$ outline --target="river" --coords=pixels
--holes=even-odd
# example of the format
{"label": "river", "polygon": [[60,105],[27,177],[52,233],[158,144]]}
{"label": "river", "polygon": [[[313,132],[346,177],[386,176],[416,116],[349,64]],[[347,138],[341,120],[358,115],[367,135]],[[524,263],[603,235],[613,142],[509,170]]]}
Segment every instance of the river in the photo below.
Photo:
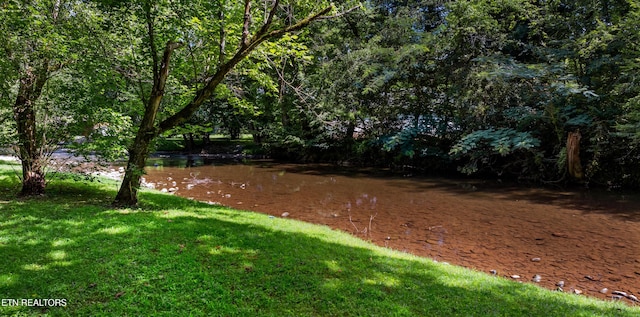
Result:
{"label": "river", "polygon": [[582,191],[558,191],[503,185],[482,181],[394,176],[384,171],[364,169],[346,169],[328,165],[279,164],[268,161],[253,161],[248,164],[227,164],[211,161],[204,162],[155,158],[147,169],[146,182],[157,189],[210,203],[259,212],[275,217],[287,217],[324,225],[348,232],[379,245],[507,277],[530,283],[537,274],[541,286],[556,289],[558,282],[563,281],[563,290],[609,299],[613,290],[640,294],[640,204],[636,197],[617,194]]}

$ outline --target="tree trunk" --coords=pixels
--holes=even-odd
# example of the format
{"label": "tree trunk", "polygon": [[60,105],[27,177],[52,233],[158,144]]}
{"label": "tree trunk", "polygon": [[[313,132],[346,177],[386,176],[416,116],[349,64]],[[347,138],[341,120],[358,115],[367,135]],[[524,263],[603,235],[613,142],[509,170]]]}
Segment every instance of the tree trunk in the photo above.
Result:
{"label": "tree trunk", "polygon": [[348,144],[349,143],[353,142],[354,138],[355,129],[356,125],[355,121],[351,120],[350,119],[347,126],[347,130],[345,136],[345,140]]}
{"label": "tree trunk", "polygon": [[191,147],[191,151],[189,153],[191,154],[192,152],[195,148],[195,144],[194,135],[193,133],[190,133],[188,134],[190,146]]}
{"label": "tree trunk", "polygon": [[22,188],[19,194],[21,196],[32,196],[44,194],[46,185],[45,176],[39,150],[37,145],[36,134],[36,129],[35,112],[30,101],[19,96],[16,102],[14,109],[15,118],[17,123],[18,137],[19,142],[18,146],[19,157],[22,164]]}
{"label": "tree trunk", "polygon": [[584,176],[583,170],[580,159],[580,145],[581,135],[579,129],[574,132],[569,132],[567,139],[567,143],[566,147],[567,153],[567,166],[569,174],[577,180],[581,180]]}
{"label": "tree trunk", "polygon": [[194,143],[193,134],[191,133],[183,133],[182,135],[185,148],[185,149],[187,152],[188,153],[193,153],[194,149],[195,141]]}
{"label": "tree trunk", "polygon": [[211,143],[210,134],[207,132],[202,135],[203,145],[204,148],[208,147]]}
{"label": "tree trunk", "polygon": [[41,154],[41,150],[38,138],[36,120],[36,113],[34,107],[34,103],[41,94],[46,78],[46,74],[42,70],[33,72],[28,67],[20,81],[18,93],[13,109],[18,133],[18,154],[22,164],[22,188],[19,194],[21,196],[31,196],[44,194],[46,185],[45,176]]}
{"label": "tree trunk", "polygon": [[249,124],[249,128],[251,132],[253,138],[253,142],[258,145],[262,144],[263,134],[263,132],[259,129],[258,129],[256,124],[254,122],[250,122]]}
{"label": "tree trunk", "polygon": [[129,151],[129,158],[122,184],[113,203],[116,206],[133,206],[137,205],[138,199],[137,195],[140,187],[141,178],[144,173],[144,169],[149,151],[149,146],[154,136],[149,133],[144,133],[141,129],[137,135],[135,140]]}
{"label": "tree trunk", "polygon": [[22,161],[23,176],[22,187],[21,191],[19,195],[22,196],[30,196],[43,195],[45,192],[46,183],[45,176],[42,166],[37,160],[32,161]]}
{"label": "tree trunk", "polygon": [[154,85],[151,96],[148,102],[145,110],[145,114],[141,122],[135,139],[129,150],[129,158],[121,186],[113,204],[116,206],[133,206],[137,204],[137,195],[140,185],[140,181],[141,177],[144,173],[144,168],[149,152],[149,147],[152,141],[157,135],[154,126],[155,120],[163,95],[164,86]]}
{"label": "tree trunk", "polygon": [[[162,60],[158,66],[158,60],[154,58],[154,84],[152,88],[150,96],[146,103],[145,112],[137,132],[136,137],[129,150],[129,158],[123,181],[114,201],[113,205],[121,207],[137,205],[138,200],[137,195],[140,185],[141,176],[144,174],[144,168],[149,152],[149,147],[152,141],[159,133],[155,126],[155,122],[162,99],[164,95],[164,91],[169,72],[169,62],[172,51],[181,46],[183,44],[169,41],[166,45]],[[153,38],[153,29],[151,23],[149,27],[150,38]],[[151,40],[151,50],[155,53],[155,44]]]}
{"label": "tree trunk", "polygon": [[231,124],[233,125],[229,128],[230,138],[231,140],[235,140],[240,139],[240,128],[238,125],[234,124]]}

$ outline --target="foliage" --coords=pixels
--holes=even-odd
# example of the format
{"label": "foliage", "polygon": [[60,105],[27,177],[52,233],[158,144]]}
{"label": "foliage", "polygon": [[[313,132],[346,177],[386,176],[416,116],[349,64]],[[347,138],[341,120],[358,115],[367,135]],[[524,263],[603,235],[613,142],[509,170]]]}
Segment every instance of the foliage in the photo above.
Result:
{"label": "foliage", "polygon": [[[517,0],[411,1],[366,1],[350,10],[351,1],[338,2],[333,18],[316,17],[317,23],[262,41],[246,52],[240,49],[268,20],[271,5],[277,3],[270,30],[283,30],[329,5],[322,1],[251,1],[246,21],[244,4],[221,1],[101,1],[65,3],[77,13],[56,26],[36,13],[49,10],[57,1],[8,2],[3,5],[2,35],[4,51],[23,52],[0,58],[0,71],[3,75],[0,114],[7,123],[13,114],[8,110],[18,93],[19,65],[36,65],[45,58],[62,67],[53,72],[38,104],[43,127],[61,127],[49,130],[48,140],[66,140],[78,135],[92,141],[73,145],[85,154],[97,153],[113,159],[146,142],[132,141],[154,94],[157,110],[145,135],[182,134],[205,138],[210,133],[224,133],[234,137],[247,132],[274,155],[297,159],[343,161],[359,164],[406,165],[421,169],[436,167],[447,171],[461,163],[465,172],[510,173],[541,182],[565,180],[566,133],[579,129],[582,134],[580,159],[585,167],[585,182],[613,186],[640,186],[640,170],[634,162],[639,158],[640,122],[638,74],[640,4],[627,0],[558,2]],[[171,47],[163,90],[156,91],[164,50]],[[520,141],[536,139],[540,143],[529,149],[515,147]],[[2,124],[5,141],[15,140],[14,130]],[[510,131],[505,137],[514,139],[499,142],[499,131]],[[477,151],[462,151],[464,143]],[[235,67],[220,72],[224,65]]]}
{"label": "foliage", "polygon": [[383,150],[389,152],[399,149],[400,155],[411,158],[415,155],[415,151],[413,145],[413,141],[418,133],[418,128],[406,128],[393,135],[384,136],[380,140]]}
{"label": "foliage", "polygon": [[[84,124],[75,119],[77,107],[72,103],[64,104],[60,101],[65,99],[65,92],[60,83],[66,80],[62,74],[68,74],[68,67],[82,60],[81,54],[95,24],[93,7],[89,3],[73,2],[67,3],[59,1],[32,1],[28,2],[12,1],[2,2],[0,14],[0,40],[3,53],[0,69],[3,79],[0,85],[3,91],[1,106],[11,107],[13,114],[13,122],[3,133],[4,145],[14,148],[22,163],[22,174],[23,188],[20,195],[38,195],[43,193],[46,185],[45,172],[48,157],[58,144],[70,140],[78,126]],[[3,111],[3,115],[9,114]]]}
{"label": "foliage", "polygon": [[497,129],[478,130],[466,135],[457,143],[452,148],[450,152],[454,157],[468,156],[470,162],[460,169],[464,174],[471,174],[479,171],[478,162],[486,163],[490,162],[493,155],[499,155],[504,157],[517,151],[529,152],[535,155],[536,153],[535,148],[540,145],[540,140],[532,136],[530,132],[520,132],[507,128]]}
{"label": "foliage", "polygon": [[[317,140],[330,140],[334,144],[341,144],[342,160],[364,155],[361,162],[400,162],[417,167],[438,166],[442,168],[458,162],[465,173],[489,171],[499,176],[507,172],[524,179],[542,182],[562,180],[565,175],[566,134],[579,128],[583,135],[580,157],[586,167],[586,182],[607,185],[637,184],[640,176],[631,161],[638,157],[637,146],[628,147],[629,142],[637,139],[637,37],[638,5],[627,1],[558,3],[517,0],[486,1],[472,0],[441,3],[437,1],[369,1],[363,9],[340,18],[330,25],[316,24],[309,47],[315,58],[302,69],[303,76],[296,75],[308,97],[301,98],[290,92],[291,103],[303,108],[312,99],[312,111],[289,112],[288,121],[306,123],[299,129],[280,129],[285,135],[273,140],[287,140],[286,134],[291,134],[310,151]],[[311,126],[314,133],[304,136]],[[605,164],[614,161],[623,165]]]}
{"label": "foliage", "polygon": [[[231,87],[222,83],[235,68],[248,69],[245,62],[264,43],[278,40],[293,41],[297,38],[295,34],[334,9],[334,5],[324,1],[316,2],[301,1],[280,3],[279,1],[254,7],[252,1],[248,0],[235,5],[222,2],[163,2],[121,3],[104,2],[105,8],[123,21],[113,26],[125,32],[125,37],[132,38],[133,44],[119,46],[120,53],[121,71],[130,82],[137,83],[138,93],[144,107],[143,114],[138,123],[135,138],[129,142],[127,167],[122,185],[114,201],[117,205],[130,206],[136,204],[140,180],[151,146],[156,137],[189,122],[202,107],[216,97],[230,96],[229,91]],[[245,102],[240,98],[226,98],[226,102],[235,102],[241,105]],[[255,72],[248,72],[249,77],[261,79]],[[239,135],[240,130],[232,128],[232,135]]]}

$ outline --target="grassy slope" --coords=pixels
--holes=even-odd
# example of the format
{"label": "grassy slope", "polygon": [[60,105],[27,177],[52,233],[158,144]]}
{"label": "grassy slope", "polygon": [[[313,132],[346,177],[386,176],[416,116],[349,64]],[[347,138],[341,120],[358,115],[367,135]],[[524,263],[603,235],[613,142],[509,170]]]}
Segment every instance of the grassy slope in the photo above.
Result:
{"label": "grassy slope", "polygon": [[547,291],[532,285],[522,284],[456,267],[380,248],[330,228],[213,206],[154,192],[144,192],[140,209],[113,210],[109,205],[116,184],[83,183],[58,179],[50,184],[48,197],[25,200],[12,199],[18,188],[15,173],[5,167],[0,169],[0,298],[67,298],[67,307],[52,308],[0,307],[0,315],[38,315],[44,312],[54,316],[209,316],[213,315],[234,316],[352,316],[639,316],[640,310],[613,303],[600,302],[575,295]]}

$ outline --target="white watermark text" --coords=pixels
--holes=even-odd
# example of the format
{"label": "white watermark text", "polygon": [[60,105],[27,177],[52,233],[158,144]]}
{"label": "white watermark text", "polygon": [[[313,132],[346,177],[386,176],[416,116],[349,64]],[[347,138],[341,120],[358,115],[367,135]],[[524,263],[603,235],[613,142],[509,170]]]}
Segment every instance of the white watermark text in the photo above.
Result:
{"label": "white watermark text", "polygon": [[63,307],[67,306],[67,299],[58,299],[46,298],[36,299],[32,298],[28,299],[16,299],[4,298],[0,300],[0,306],[17,306],[40,307]]}

